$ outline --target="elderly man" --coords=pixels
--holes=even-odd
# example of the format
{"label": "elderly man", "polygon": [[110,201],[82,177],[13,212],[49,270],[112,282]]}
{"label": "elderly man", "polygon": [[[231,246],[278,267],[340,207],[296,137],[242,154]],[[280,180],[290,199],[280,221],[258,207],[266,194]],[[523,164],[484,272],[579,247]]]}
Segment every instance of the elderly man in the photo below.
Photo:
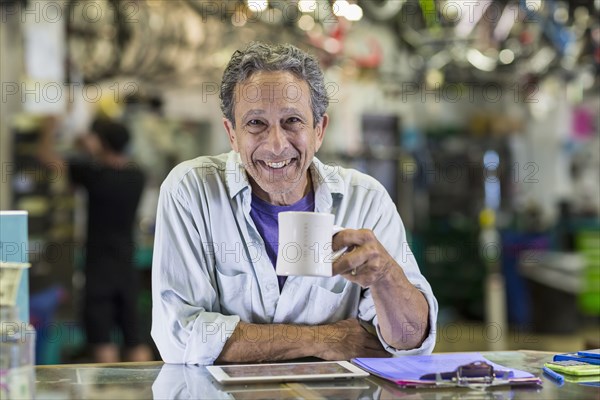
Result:
{"label": "elderly man", "polygon": [[[182,163],[173,170],[162,185],[159,202],[153,264],[153,319],[152,334],[165,363],[211,364],[215,362],[254,362],[300,358],[313,356],[328,360],[346,360],[351,358],[430,353],[434,347],[437,303],[407,244],[404,228],[395,206],[383,186],[372,178],[354,170],[328,167],[314,157],[323,141],[328,123],[328,99],[322,73],[315,58],[293,46],[252,43],[245,50],[234,53],[224,73],[220,94],[224,125],[233,151],[222,155],[201,157]],[[332,249],[351,248],[333,264],[334,277],[326,278],[277,276],[275,270],[278,231],[277,214],[283,211],[311,211],[335,214],[335,224],[348,228],[334,236]]]}

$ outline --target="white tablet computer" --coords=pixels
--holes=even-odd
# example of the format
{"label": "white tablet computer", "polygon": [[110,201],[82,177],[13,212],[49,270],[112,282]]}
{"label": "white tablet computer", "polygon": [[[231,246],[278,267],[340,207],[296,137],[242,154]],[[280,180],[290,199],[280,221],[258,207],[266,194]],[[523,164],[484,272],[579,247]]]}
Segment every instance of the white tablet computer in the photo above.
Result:
{"label": "white tablet computer", "polygon": [[270,382],[295,381],[305,381],[343,379],[369,376],[368,373],[346,361],[329,361],[325,362],[283,363],[260,364],[224,365],[216,366],[206,366],[207,370],[214,376],[217,381],[224,384],[233,383]]}

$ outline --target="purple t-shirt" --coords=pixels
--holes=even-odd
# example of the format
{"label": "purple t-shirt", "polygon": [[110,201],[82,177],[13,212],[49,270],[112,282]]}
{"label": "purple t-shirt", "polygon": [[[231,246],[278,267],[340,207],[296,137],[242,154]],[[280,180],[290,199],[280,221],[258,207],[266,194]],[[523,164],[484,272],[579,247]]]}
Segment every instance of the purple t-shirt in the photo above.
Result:
{"label": "purple t-shirt", "polygon": [[[261,236],[264,240],[267,254],[274,268],[276,264],[278,249],[278,213],[286,211],[314,211],[315,204],[314,199],[314,192],[310,191],[307,195],[294,204],[287,206],[279,206],[273,205],[259,198],[253,194],[252,198],[250,214]],[[281,291],[287,277],[285,276],[278,276],[279,290]]]}

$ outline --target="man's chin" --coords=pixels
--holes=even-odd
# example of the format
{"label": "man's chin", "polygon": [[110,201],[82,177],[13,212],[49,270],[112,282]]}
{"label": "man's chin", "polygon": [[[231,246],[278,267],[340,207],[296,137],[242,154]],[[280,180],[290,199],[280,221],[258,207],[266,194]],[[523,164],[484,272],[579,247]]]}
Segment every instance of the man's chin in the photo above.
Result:
{"label": "man's chin", "polygon": [[286,185],[282,186],[281,184],[273,183],[259,183],[260,188],[266,193],[270,195],[285,195],[289,193],[293,192],[297,185]]}

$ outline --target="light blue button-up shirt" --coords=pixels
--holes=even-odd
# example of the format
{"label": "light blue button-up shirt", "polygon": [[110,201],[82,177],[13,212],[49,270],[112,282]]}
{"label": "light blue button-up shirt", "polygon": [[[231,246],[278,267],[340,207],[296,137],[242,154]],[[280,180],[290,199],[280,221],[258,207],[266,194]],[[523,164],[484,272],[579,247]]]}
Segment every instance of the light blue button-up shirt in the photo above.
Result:
{"label": "light blue button-up shirt", "polygon": [[[429,284],[421,274],[408,245],[404,227],[394,204],[384,187],[374,179],[355,170],[326,165],[314,158],[310,171],[315,192],[315,212],[334,213],[336,225],[354,229],[371,229],[381,243],[403,269],[409,281],[423,293],[429,305],[429,335],[420,348],[409,350],[397,350],[388,345],[381,336],[374,304],[370,291],[341,277],[288,277],[280,294],[276,272],[267,255],[263,241],[251,217],[251,187],[238,153],[232,152],[215,156],[200,157],[185,162],[174,168],[161,186],[157,217],[152,273],[153,316],[152,335],[163,359],[166,363],[213,364],[240,320],[248,323],[320,325],[354,317],[373,324],[384,347],[394,355],[431,353],[435,344],[435,330],[438,306]],[[408,328],[404,335],[418,334]]]}

